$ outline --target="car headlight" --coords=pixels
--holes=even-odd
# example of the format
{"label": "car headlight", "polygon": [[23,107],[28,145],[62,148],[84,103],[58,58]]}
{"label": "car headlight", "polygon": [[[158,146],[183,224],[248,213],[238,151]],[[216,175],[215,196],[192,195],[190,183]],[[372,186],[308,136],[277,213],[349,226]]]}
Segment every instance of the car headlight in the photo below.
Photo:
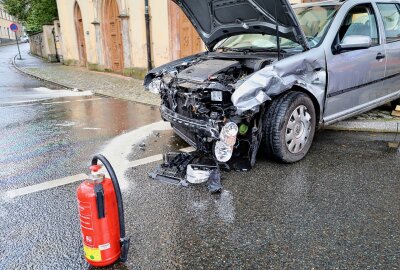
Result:
{"label": "car headlight", "polygon": [[228,122],[222,129],[220,133],[220,140],[215,143],[214,150],[214,154],[217,160],[221,162],[226,162],[230,160],[233,154],[233,148],[236,143],[237,135],[239,130],[238,126],[234,123],[232,122]]}
{"label": "car headlight", "polygon": [[155,79],[151,81],[147,88],[149,92],[156,94],[159,94],[161,90],[162,82],[161,78],[155,78]]}
{"label": "car headlight", "polygon": [[220,162],[227,162],[231,159],[233,152],[233,148],[226,144],[226,143],[222,141],[218,141],[215,143],[214,150],[214,154],[216,159]]}

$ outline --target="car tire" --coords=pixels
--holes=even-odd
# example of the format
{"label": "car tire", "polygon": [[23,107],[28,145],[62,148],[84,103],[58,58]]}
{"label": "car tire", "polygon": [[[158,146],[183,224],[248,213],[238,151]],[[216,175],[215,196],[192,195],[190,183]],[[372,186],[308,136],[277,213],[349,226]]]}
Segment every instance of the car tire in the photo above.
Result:
{"label": "car tire", "polygon": [[263,149],[262,153],[267,159],[272,160],[274,159],[273,150],[273,148],[270,137],[272,124],[273,120],[273,116],[277,106],[278,106],[282,99],[278,98],[273,100],[267,104],[266,103],[266,108],[263,117],[263,134],[261,144],[262,149]]}
{"label": "car tire", "polygon": [[271,157],[280,162],[287,163],[293,163],[302,160],[308,152],[311,146],[314,137],[316,126],[316,115],[314,105],[312,101],[306,94],[299,92],[290,92],[282,96],[271,102],[269,107],[266,111],[264,117],[264,149],[267,157]]}

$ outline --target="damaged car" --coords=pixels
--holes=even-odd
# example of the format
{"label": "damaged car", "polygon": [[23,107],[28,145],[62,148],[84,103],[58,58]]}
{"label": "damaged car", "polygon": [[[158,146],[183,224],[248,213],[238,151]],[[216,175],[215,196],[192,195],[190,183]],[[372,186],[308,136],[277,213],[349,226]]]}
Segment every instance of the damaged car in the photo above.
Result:
{"label": "damaged car", "polygon": [[399,98],[400,52],[400,4],[395,1],[363,1],[359,0],[318,2],[291,6],[287,0],[175,0],[190,20],[207,47],[207,51],[172,62],[150,71],[145,80],[146,88],[161,95],[161,117],[170,122],[175,132],[199,151],[210,155],[217,161],[237,170],[247,170],[254,166],[258,152],[263,151],[267,156],[284,163],[294,163],[304,158],[310,149],[316,129],[359,114]]}

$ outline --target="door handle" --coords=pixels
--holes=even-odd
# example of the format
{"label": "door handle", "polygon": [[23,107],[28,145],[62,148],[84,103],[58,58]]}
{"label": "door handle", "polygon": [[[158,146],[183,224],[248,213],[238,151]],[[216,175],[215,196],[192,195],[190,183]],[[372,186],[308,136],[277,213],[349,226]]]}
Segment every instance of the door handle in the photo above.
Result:
{"label": "door handle", "polygon": [[386,57],[386,55],[382,53],[378,53],[376,57],[377,60],[385,59]]}

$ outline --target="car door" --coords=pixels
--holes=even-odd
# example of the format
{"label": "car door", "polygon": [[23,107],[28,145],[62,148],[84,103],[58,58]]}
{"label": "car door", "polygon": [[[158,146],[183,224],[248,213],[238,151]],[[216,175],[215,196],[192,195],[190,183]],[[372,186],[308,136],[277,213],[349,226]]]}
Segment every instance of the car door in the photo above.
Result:
{"label": "car door", "polygon": [[397,3],[377,3],[378,11],[379,9],[380,16],[383,22],[385,42],[386,58],[387,58],[386,73],[384,83],[384,87],[386,94],[391,95],[396,95],[400,90],[400,5]]}
{"label": "car door", "polygon": [[[330,50],[326,52],[327,58],[328,82],[324,115],[324,121],[328,123],[345,117],[362,109],[375,99],[374,91],[381,91],[385,74],[385,68],[386,64],[385,55],[385,49],[380,38],[378,25],[375,11],[372,4],[361,4],[351,7],[343,18],[341,24],[337,27],[330,30],[334,32],[335,37]],[[338,50],[339,46],[347,36],[370,36],[372,42],[371,47],[364,49]]]}

